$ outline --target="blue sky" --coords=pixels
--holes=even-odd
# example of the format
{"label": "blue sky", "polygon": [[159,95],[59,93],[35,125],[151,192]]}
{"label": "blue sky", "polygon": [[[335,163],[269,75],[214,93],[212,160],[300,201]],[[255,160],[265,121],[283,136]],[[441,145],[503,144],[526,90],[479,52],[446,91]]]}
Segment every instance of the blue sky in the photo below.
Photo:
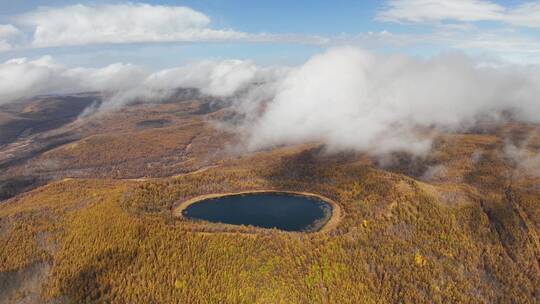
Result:
{"label": "blue sky", "polygon": [[[213,0],[179,1],[148,0],[146,1],[128,1],[134,3],[145,3],[158,5],[187,6],[211,16],[214,25],[221,27],[231,27],[249,32],[287,32],[333,34],[348,31],[356,31],[360,28],[369,30],[369,28],[376,29],[370,24],[377,7],[381,5],[376,1],[310,1],[306,0],[290,1],[283,0],[267,1],[232,0]],[[119,1],[108,1],[100,0],[96,1],[36,0],[15,1],[3,0],[0,3],[0,11],[3,18],[26,12],[40,6],[60,6],[78,4],[84,4],[91,5],[111,3],[123,3]]]}
{"label": "blue sky", "polygon": [[502,110],[513,109],[527,121],[538,122],[540,86],[540,1],[452,0],[382,0],[378,1],[308,0],[200,0],[196,1],[148,0],[144,2],[65,0],[0,0],[0,104],[15,102],[42,94],[67,94],[81,92],[105,92],[107,97],[98,111],[115,111],[135,101],[154,102],[164,100],[179,88],[195,88],[205,95],[234,98],[236,106],[255,125],[243,126],[242,131],[249,129],[248,147],[257,149],[273,143],[277,145],[324,140],[336,149],[371,151],[386,153],[396,149],[424,155],[431,143],[417,136],[418,126],[457,129],[479,117],[496,117]]}
{"label": "blue sky", "polygon": [[[431,56],[443,52],[459,51],[478,56],[489,56],[521,63],[538,63],[540,48],[540,1],[432,0],[433,6],[422,0],[359,1],[287,1],[209,0],[187,1],[156,0],[123,2],[119,1],[104,1],[29,0],[23,1],[0,0],[0,61],[16,57],[35,57],[51,55],[61,62],[72,65],[97,66],[122,61],[159,68],[207,58],[229,58],[250,59],[265,65],[297,64],[326,48],[344,44],[382,51],[412,54],[418,56]],[[195,18],[192,23],[169,28],[167,20],[160,24],[140,24],[133,29],[127,24],[114,24],[114,8],[122,4],[135,14],[149,10],[149,23],[160,19],[163,12],[151,11],[153,7],[175,8],[186,7],[190,9],[189,16],[182,13],[171,18]],[[71,29],[70,21],[62,22],[63,16],[72,16],[74,4],[94,11],[78,12],[91,23],[96,15],[101,14],[100,24],[111,22],[114,34],[98,38],[100,29],[93,33],[92,23],[88,29],[83,26]],[[209,22],[202,25],[196,14],[203,14]],[[45,35],[37,35],[36,28],[46,28],[49,32]],[[69,37],[80,38],[77,43],[70,43]],[[38,9],[45,6],[50,9]],[[225,35],[219,31],[228,31]],[[143,9],[141,3],[147,4]]]}

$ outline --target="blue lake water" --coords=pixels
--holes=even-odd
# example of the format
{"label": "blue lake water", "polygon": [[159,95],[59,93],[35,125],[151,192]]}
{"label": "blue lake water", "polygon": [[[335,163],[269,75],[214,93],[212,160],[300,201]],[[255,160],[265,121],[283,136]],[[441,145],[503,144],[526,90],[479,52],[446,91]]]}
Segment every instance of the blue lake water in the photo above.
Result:
{"label": "blue lake water", "polygon": [[191,219],[202,220],[210,222],[231,224],[238,225],[248,225],[265,228],[275,228],[286,231],[317,231],[327,222],[331,215],[332,209],[331,205],[319,199],[311,197],[281,193],[253,193],[249,194],[233,195],[199,201],[187,207],[182,213],[184,217]]}

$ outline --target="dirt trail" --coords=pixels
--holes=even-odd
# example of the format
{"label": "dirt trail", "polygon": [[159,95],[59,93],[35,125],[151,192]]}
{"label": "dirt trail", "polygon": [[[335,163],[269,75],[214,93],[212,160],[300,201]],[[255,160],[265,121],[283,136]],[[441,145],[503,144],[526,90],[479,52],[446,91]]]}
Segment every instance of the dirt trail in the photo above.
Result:
{"label": "dirt trail", "polygon": [[202,167],[194,171],[178,174],[172,176],[156,178],[152,177],[137,178],[133,178],[119,179],[122,180],[129,181],[142,182],[156,180],[167,178],[178,178],[186,176],[199,174],[204,172],[210,169],[219,167],[219,165],[212,165],[208,166]]}
{"label": "dirt trail", "polygon": [[206,171],[210,169],[219,167],[219,165],[212,165],[208,166],[202,167],[197,170],[185,173],[174,175],[173,174],[172,178],[177,178],[185,176],[194,175],[199,174]]}

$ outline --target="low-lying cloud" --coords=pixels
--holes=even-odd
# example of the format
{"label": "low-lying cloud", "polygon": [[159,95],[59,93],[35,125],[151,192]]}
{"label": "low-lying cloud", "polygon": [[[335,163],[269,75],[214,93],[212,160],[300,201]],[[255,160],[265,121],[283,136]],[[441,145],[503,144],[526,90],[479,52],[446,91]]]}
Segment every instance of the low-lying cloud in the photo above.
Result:
{"label": "low-lying cloud", "polygon": [[512,177],[516,178],[523,177],[531,177],[536,178],[540,177],[540,156],[534,151],[529,150],[526,145],[515,145],[508,142],[504,147],[503,154],[507,159],[511,160],[514,164],[514,172],[512,172]]}
{"label": "low-lying cloud", "polygon": [[260,68],[251,61],[241,60],[201,61],[178,67],[152,72],[142,67],[130,64],[116,63],[101,68],[69,67],[62,65],[49,56],[32,60],[21,58],[13,59],[0,64],[0,105],[44,94],[67,94],[90,91],[98,91],[106,93],[107,99],[103,104],[105,109],[117,109],[132,102],[153,102],[160,101],[172,95],[179,88],[197,88],[202,94],[220,97],[229,97],[246,90],[255,83],[268,83],[278,78],[277,73],[285,70],[281,68]]}
{"label": "low-lying cloud", "polygon": [[322,142],[331,150],[352,150],[380,154],[396,151],[407,151],[420,156],[430,150],[432,134],[442,130],[457,130],[473,126],[480,117],[498,119],[502,111],[511,110],[517,118],[530,122],[540,122],[540,70],[535,66],[490,65],[478,62],[462,54],[448,54],[426,59],[397,55],[378,54],[352,47],[343,47],[329,50],[313,57],[299,67],[261,67],[250,61],[237,60],[205,61],[155,72],[151,72],[139,66],[118,63],[101,68],[72,68],[57,64],[50,56],[35,60],[20,59],[12,60],[0,65],[0,103],[11,101],[39,94],[58,93],[72,93],[80,91],[104,91],[109,98],[104,101],[101,110],[117,109],[131,102],[155,102],[171,96],[179,88],[197,88],[203,94],[233,99],[233,110],[243,113],[244,121],[234,123],[233,129],[244,137],[246,150],[254,150],[276,146],[309,142]]}
{"label": "low-lying cloud", "polygon": [[514,109],[521,118],[530,121],[538,121],[540,106],[537,97],[540,92],[540,74],[537,68],[515,67],[483,67],[468,57],[458,54],[445,55],[425,60],[404,56],[375,54],[356,48],[345,47],[334,49],[313,57],[305,64],[292,70],[279,84],[276,94],[262,115],[248,129],[248,146],[253,149],[280,144],[289,144],[307,141],[323,141],[332,149],[350,149],[383,153],[402,150],[420,154],[429,150],[431,141],[425,130],[440,129],[456,129],[472,125],[478,116],[485,115],[497,116],[504,109]]}
{"label": "low-lying cloud", "polygon": [[110,65],[103,68],[68,68],[56,62],[49,55],[35,60],[29,60],[25,58],[12,59],[0,65],[0,105],[6,103],[12,102],[37,95],[48,94],[62,94],[75,93],[83,91],[120,91],[128,89],[135,83],[142,81],[146,74],[143,68],[128,64],[123,64],[119,63]]}

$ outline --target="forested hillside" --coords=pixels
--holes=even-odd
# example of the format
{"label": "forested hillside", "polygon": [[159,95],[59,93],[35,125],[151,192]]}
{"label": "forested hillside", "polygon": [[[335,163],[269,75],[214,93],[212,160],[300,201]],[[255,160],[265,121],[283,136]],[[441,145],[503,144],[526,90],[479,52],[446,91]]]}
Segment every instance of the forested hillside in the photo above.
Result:
{"label": "forested hillside", "polygon": [[[414,302],[419,303],[533,303],[539,300],[540,273],[539,260],[540,195],[539,180],[518,174],[507,175],[515,166],[500,154],[503,143],[492,135],[452,135],[441,139],[430,162],[445,166],[446,174],[418,177],[407,173],[411,159],[389,168],[376,167],[368,157],[354,154],[327,154],[316,145],[284,148],[228,160],[201,172],[170,178],[137,181],[117,180],[68,179],[52,183],[3,203],[0,208],[1,227],[0,280],[13,282],[2,291],[2,300],[9,303],[29,297],[41,297],[48,302],[99,303],[382,303]],[[199,222],[173,218],[172,208],[181,201],[202,194],[258,189],[306,191],[324,195],[339,203],[344,215],[336,228],[326,232],[304,234]]]}

